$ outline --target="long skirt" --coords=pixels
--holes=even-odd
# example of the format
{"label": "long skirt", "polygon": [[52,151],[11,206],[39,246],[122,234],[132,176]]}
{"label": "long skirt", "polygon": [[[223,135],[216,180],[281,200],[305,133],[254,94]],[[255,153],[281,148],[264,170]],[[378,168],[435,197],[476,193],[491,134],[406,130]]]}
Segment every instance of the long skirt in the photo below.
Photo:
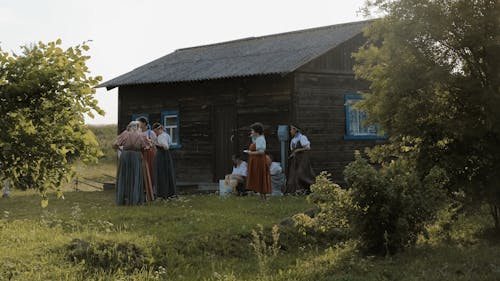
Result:
{"label": "long skirt", "polygon": [[157,197],[167,198],[172,196],[176,194],[176,182],[175,169],[173,161],[169,150],[165,150],[159,149],[156,153],[154,169],[155,171],[154,176],[157,188]]}
{"label": "long skirt", "polygon": [[154,172],[153,168],[155,156],[155,151],[151,149],[149,149],[142,152],[143,157],[144,175],[144,187],[146,195],[146,201],[153,201],[154,199],[154,194],[156,194],[154,179]]}
{"label": "long skirt", "polygon": [[268,194],[272,192],[271,178],[270,176],[269,167],[266,162],[265,154],[253,154],[249,156],[247,183],[247,189],[252,190],[258,193],[263,194]]}
{"label": "long skirt", "polygon": [[312,168],[308,152],[306,151],[302,151],[297,153],[296,153],[294,157],[290,158],[288,163],[287,170],[287,176],[286,185],[283,191],[285,193],[294,193],[299,190],[310,191],[310,185],[315,183],[315,174]]}
{"label": "long skirt", "polygon": [[121,153],[119,163],[117,175],[117,182],[116,205],[136,205],[144,202],[144,173],[142,156],[141,152],[137,151],[126,150]]}

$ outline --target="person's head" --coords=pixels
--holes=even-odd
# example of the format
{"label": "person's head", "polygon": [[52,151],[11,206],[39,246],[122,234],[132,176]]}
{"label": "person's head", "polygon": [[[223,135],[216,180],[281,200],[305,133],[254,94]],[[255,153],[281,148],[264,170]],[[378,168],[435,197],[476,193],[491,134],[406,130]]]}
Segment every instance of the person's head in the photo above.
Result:
{"label": "person's head", "polygon": [[290,125],[290,133],[293,137],[294,136],[298,133],[301,132],[301,129],[295,125]]}
{"label": "person's head", "polygon": [[236,167],[241,164],[241,163],[243,160],[240,154],[235,154],[233,155],[232,156],[232,160],[234,167]]}
{"label": "person's head", "polygon": [[263,125],[262,123],[256,122],[250,126],[251,130],[251,136],[258,136],[262,135],[264,130]]}
{"label": "person's head", "polygon": [[127,130],[131,132],[135,132],[139,130],[139,126],[140,126],[138,121],[132,121],[128,124],[127,129]]}
{"label": "person's head", "polygon": [[156,135],[160,135],[163,131],[163,127],[160,123],[156,122],[157,123],[154,123],[152,127],[154,132],[155,132]]}
{"label": "person's head", "polygon": [[140,117],[136,119],[140,124],[140,129],[143,130],[143,131],[147,129],[147,125],[148,123],[146,118],[144,117]]}

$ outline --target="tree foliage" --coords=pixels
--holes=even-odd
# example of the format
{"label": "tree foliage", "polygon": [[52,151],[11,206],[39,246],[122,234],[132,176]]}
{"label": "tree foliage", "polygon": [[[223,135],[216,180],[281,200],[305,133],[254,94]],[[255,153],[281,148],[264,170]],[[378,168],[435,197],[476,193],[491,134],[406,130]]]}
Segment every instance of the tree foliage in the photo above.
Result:
{"label": "tree foliage", "polygon": [[449,187],[455,190],[462,189],[468,194],[468,198],[498,206],[500,201],[500,172],[500,103],[500,0],[374,0],[369,2],[367,7],[379,9],[384,15],[367,30],[368,42],[355,56],[357,63],[355,70],[357,77],[370,81],[370,89],[360,107],[369,113],[370,121],[379,123],[390,136],[391,154],[400,157],[407,155],[415,159],[417,170],[422,178],[435,167],[443,168],[450,178]]}
{"label": "tree foliage", "polygon": [[[90,57],[83,53],[90,48],[85,43],[63,50],[59,39],[55,42],[41,43],[21,47],[21,54],[5,52],[0,49],[0,113],[2,117],[0,121],[0,165],[1,163],[0,176],[9,180],[17,187],[38,189],[44,196],[47,189],[57,189],[72,173],[72,161],[78,158],[84,161],[95,161],[101,153],[94,135],[84,124],[84,118],[86,114],[93,116],[93,111],[103,114],[94,97],[95,88],[102,77],[91,77],[86,62]],[[47,203],[46,198],[41,205]]]}

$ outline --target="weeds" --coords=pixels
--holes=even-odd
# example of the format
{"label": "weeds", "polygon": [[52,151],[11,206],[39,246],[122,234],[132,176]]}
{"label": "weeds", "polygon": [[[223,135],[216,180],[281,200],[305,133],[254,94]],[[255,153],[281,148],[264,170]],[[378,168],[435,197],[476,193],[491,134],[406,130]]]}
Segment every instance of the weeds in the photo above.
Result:
{"label": "weeds", "polygon": [[264,233],[264,229],[262,225],[258,224],[257,226],[258,230],[252,230],[252,241],[250,244],[252,248],[257,259],[257,263],[259,271],[262,277],[263,276],[267,275],[269,271],[269,265],[278,255],[280,249],[279,240],[279,228],[276,224],[272,227],[271,236],[272,240],[270,244],[266,242],[266,237]]}

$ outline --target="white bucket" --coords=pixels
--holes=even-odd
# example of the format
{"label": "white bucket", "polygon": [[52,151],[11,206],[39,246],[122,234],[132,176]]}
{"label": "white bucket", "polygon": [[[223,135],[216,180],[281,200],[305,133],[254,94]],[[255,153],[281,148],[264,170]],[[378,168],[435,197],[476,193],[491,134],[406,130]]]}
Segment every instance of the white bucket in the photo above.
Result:
{"label": "white bucket", "polygon": [[219,196],[224,197],[229,195],[233,192],[233,188],[230,186],[225,184],[225,180],[219,180]]}

